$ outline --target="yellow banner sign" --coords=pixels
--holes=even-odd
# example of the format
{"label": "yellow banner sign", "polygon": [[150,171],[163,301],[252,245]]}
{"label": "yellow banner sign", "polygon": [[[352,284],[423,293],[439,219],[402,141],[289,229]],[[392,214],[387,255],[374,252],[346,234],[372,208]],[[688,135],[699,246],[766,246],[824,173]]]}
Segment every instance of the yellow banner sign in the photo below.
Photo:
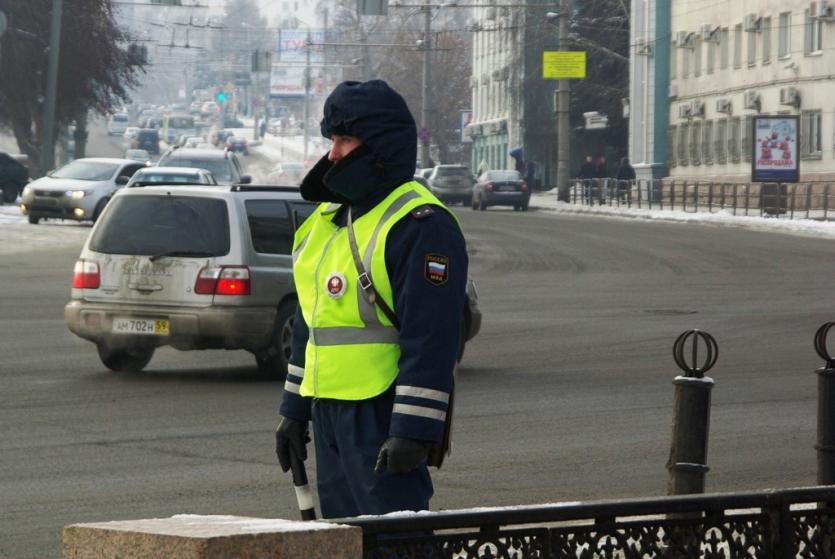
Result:
{"label": "yellow banner sign", "polygon": [[543,79],[582,79],[586,77],[586,51],[543,51]]}

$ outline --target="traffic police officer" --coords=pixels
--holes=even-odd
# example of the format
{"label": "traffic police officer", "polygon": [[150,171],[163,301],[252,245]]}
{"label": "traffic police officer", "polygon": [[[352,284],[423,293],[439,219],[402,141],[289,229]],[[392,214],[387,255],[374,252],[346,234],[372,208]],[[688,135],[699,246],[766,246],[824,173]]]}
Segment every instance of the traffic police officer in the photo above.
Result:
{"label": "traffic police officer", "polygon": [[427,509],[433,490],[427,467],[428,449],[443,436],[462,328],[468,263],[465,242],[457,220],[433,194],[413,180],[417,150],[416,124],[403,98],[382,80],[341,83],[326,100],[320,132],[334,142],[331,149],[310,171],[301,184],[303,198],[322,203],[298,229],[294,243],[294,278],[299,300],[294,326],[292,348],[276,434],[276,451],[283,470],[290,469],[290,454],[305,460],[308,422],[312,420],[317,463],[317,484],[322,515],[327,518]]}

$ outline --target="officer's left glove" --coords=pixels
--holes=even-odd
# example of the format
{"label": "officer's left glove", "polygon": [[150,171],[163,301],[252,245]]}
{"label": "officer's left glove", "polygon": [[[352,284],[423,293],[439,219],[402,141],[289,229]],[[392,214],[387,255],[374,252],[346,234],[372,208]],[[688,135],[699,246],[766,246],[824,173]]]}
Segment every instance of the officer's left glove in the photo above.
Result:
{"label": "officer's left glove", "polygon": [[381,474],[387,471],[394,473],[406,473],[416,468],[427,459],[428,453],[432,443],[430,442],[398,437],[389,437],[381,447],[375,467],[375,472]]}

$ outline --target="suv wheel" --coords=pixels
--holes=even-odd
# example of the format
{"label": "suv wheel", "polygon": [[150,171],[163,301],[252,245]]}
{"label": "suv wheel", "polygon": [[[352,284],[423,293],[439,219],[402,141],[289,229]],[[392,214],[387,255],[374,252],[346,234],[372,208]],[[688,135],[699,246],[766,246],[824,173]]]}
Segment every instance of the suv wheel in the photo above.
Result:
{"label": "suv wheel", "polygon": [[30,214],[28,217],[28,223],[31,224],[35,224],[35,225],[39,223],[40,219],[39,217],[34,216]]}
{"label": "suv wheel", "polygon": [[281,381],[286,377],[288,360],[290,355],[292,332],[296,306],[296,302],[285,302],[280,305],[277,310],[271,345],[264,354],[255,356],[259,372],[264,375]]}
{"label": "suv wheel", "polygon": [[120,372],[126,371],[135,372],[141,371],[150,361],[154,353],[154,348],[141,349],[139,348],[122,348],[118,349],[110,348],[103,344],[98,344],[97,347],[99,357],[103,364],[110,370]]}

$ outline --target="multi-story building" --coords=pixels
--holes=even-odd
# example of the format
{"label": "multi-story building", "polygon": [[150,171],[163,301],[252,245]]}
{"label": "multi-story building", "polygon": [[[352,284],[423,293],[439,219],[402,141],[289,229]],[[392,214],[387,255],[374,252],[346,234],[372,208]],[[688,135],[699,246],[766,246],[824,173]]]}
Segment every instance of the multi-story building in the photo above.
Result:
{"label": "multi-story building", "polygon": [[[557,82],[542,80],[542,51],[556,49],[556,27],[544,17],[548,9],[553,9],[553,3],[521,9],[511,0],[493,0],[496,5],[488,6],[484,2],[473,9],[472,27],[473,32],[472,99],[472,119],[465,132],[473,141],[471,163],[474,171],[484,162],[491,169],[513,168],[513,160],[509,155],[510,151],[521,147],[525,159],[539,163],[545,178],[555,171],[555,137],[556,127],[552,101]],[[528,4],[539,4],[540,0],[529,0]]]}
{"label": "multi-story building", "polygon": [[632,0],[630,28],[631,48],[629,112],[629,155],[638,179],[655,179],[667,176],[666,132],[668,125],[669,101],[668,97],[670,60],[670,0]]}
{"label": "multi-story building", "polygon": [[835,32],[834,2],[825,0],[727,0],[723,2],[672,2],[670,47],[669,124],[667,135],[667,160],[671,177],[743,181],[750,177],[752,147],[752,118],[757,115],[800,115],[801,180],[832,179],[835,175],[835,52],[826,40]]}

